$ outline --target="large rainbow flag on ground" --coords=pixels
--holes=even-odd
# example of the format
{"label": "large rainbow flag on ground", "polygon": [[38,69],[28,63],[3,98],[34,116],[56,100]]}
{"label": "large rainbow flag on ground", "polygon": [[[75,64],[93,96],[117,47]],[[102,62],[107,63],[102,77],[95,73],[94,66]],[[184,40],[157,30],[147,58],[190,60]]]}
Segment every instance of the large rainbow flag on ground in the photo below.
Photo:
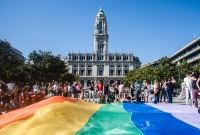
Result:
{"label": "large rainbow flag on ground", "polygon": [[195,108],[192,108],[188,106],[173,104],[135,104],[131,103],[117,104],[99,104],[76,100],[68,98],[60,97],[53,97],[43,101],[24,108],[13,111],[1,116],[0,117],[0,135],[70,135],[74,134],[79,135],[117,135],[115,134],[124,135],[191,135],[200,135],[200,116]]}

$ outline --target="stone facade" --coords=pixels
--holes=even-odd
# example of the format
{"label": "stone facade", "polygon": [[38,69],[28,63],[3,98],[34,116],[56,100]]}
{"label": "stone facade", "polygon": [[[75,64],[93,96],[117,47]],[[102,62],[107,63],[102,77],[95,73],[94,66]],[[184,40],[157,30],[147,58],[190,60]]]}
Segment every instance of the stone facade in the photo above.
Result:
{"label": "stone facade", "polygon": [[134,56],[133,53],[108,53],[108,42],[109,36],[107,33],[107,22],[106,17],[101,7],[96,17],[94,27],[94,33],[93,37],[94,41],[94,49],[93,53],[77,53],[69,52],[68,57],[66,57],[69,69],[70,69],[69,72],[80,76],[80,80],[82,84],[86,87],[87,87],[90,81],[91,80],[93,80],[96,84],[97,80],[101,80],[104,84],[106,81],[110,84],[111,84],[116,80],[123,80],[123,79],[128,71],[132,70],[135,68],[139,68],[141,65],[139,58]]}

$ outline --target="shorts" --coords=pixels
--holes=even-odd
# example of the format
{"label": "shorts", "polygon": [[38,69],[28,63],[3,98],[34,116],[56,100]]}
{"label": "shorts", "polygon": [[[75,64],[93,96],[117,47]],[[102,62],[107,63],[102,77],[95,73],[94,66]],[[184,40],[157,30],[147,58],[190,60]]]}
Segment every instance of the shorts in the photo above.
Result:
{"label": "shorts", "polygon": [[102,94],[104,92],[102,91],[98,91],[98,94]]}
{"label": "shorts", "polygon": [[76,90],[71,90],[71,92],[72,94],[76,94]]}
{"label": "shorts", "polygon": [[117,94],[119,94],[119,90],[118,89],[114,89],[114,93]]}

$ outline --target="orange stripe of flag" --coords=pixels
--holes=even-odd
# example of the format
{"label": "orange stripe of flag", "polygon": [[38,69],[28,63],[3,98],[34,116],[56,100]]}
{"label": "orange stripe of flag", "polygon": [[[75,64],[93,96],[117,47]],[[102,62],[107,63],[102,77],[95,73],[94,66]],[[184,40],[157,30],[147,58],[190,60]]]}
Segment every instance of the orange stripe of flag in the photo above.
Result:
{"label": "orange stripe of flag", "polygon": [[0,116],[0,128],[1,128],[14,122],[24,119],[28,118],[34,115],[36,111],[38,111],[40,108],[50,104],[57,103],[61,103],[67,101],[72,102],[76,102],[77,100],[69,98],[68,98],[57,96],[50,98],[34,104],[26,107],[24,108],[19,109]]}

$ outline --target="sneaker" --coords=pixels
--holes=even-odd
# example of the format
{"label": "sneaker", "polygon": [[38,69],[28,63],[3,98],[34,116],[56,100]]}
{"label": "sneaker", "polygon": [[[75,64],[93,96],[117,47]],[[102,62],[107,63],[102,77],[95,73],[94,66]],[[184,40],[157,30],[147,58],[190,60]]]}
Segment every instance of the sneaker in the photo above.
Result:
{"label": "sneaker", "polygon": [[196,108],[194,107],[196,106],[192,105],[193,108]]}

